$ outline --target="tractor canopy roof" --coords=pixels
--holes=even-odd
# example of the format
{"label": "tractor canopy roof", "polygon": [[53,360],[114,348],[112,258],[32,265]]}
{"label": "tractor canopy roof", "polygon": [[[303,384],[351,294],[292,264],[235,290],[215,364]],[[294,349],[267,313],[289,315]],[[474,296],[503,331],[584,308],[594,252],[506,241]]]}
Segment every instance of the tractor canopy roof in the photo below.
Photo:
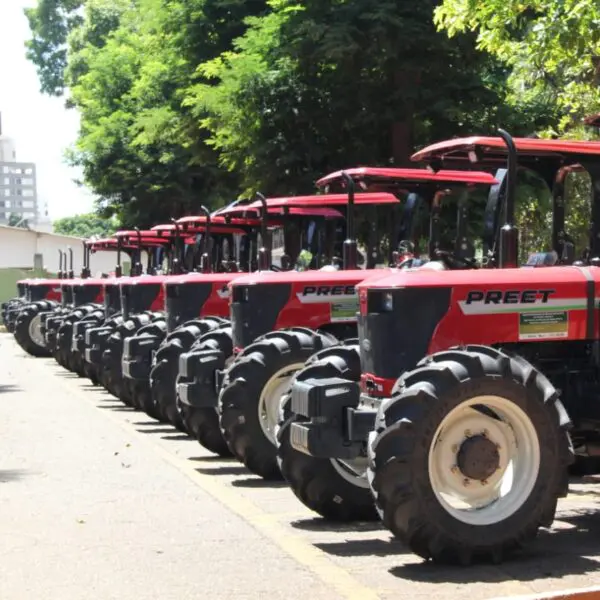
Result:
{"label": "tractor canopy roof", "polygon": [[[340,216],[339,212],[326,207],[339,206],[346,206],[348,203],[348,194],[320,194],[322,195],[296,196],[273,198],[267,199],[267,206],[271,209],[289,209],[289,214],[294,214],[294,210],[301,210],[305,209],[305,213],[310,215],[330,217]],[[374,193],[356,193],[354,199],[355,204],[359,204],[363,205],[368,204],[372,205],[377,204],[399,204],[398,198],[392,194],[385,192],[376,192]],[[256,201],[248,206],[249,209],[260,209],[261,205],[260,201]]]}
{"label": "tractor canopy roof", "polygon": [[[429,163],[434,167],[449,164],[471,163],[475,164],[482,163],[496,165],[500,167],[506,163],[508,150],[502,138],[498,137],[473,136],[464,138],[457,138],[436,143],[426,147],[412,155],[411,160]],[[518,154],[518,163],[532,169],[545,163],[561,166],[572,165],[575,169],[583,164],[600,160],[600,142],[575,140],[559,140],[528,138],[513,138]]]}
{"label": "tractor canopy roof", "polygon": [[[220,215],[211,215],[210,224],[210,228],[213,233],[230,234],[242,234],[247,233],[248,229],[260,226],[260,219],[256,218],[232,217],[227,218]],[[206,227],[207,217],[203,215],[198,216],[188,216],[178,219],[176,222],[184,232],[200,232],[205,231]]]}
{"label": "tractor canopy roof", "polygon": [[492,175],[486,172],[470,171],[442,170],[435,173],[427,169],[405,168],[358,167],[330,173],[316,182],[317,187],[323,188],[334,182],[343,181],[346,175],[357,181],[383,181],[387,182],[392,181],[403,182],[407,184],[417,185],[422,183],[435,184],[442,186],[454,183],[467,184],[493,185],[499,183]]}
{"label": "tractor canopy roof", "polygon": [[[91,239],[85,242],[91,251],[94,252],[101,250],[117,250],[120,237],[122,250],[133,249],[137,249],[139,240],[137,232],[121,231],[116,233],[114,237]],[[141,236],[141,242],[143,247],[156,247],[164,246],[169,240],[162,237],[153,232],[144,231],[140,232]]]}
{"label": "tractor canopy roof", "polygon": [[[280,198],[270,198],[266,199],[267,211],[269,218],[269,223],[273,225],[282,224],[277,220],[277,216],[286,215],[298,216],[319,217],[335,219],[339,219],[342,215],[336,210],[326,206],[331,205],[347,203],[347,195],[344,202],[331,202],[323,201],[326,196],[295,196]],[[219,211],[219,215],[227,216],[235,214],[252,214],[257,218],[261,215],[262,205],[261,201],[256,201],[242,206],[227,207]]]}

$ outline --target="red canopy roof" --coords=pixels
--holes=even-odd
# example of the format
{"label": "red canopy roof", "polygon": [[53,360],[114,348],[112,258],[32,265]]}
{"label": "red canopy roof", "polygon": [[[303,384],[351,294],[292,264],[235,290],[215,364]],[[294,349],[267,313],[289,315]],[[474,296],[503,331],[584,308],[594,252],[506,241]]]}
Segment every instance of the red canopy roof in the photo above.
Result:
{"label": "red canopy roof", "polygon": [[[330,209],[318,207],[339,206],[345,206],[348,202],[348,194],[323,194],[321,195],[299,196],[272,198],[268,198],[267,203],[268,207],[275,209],[285,207],[289,207],[292,215],[294,207],[309,209],[305,214],[330,216],[334,216]],[[395,204],[399,203],[399,199],[391,193],[383,192],[377,192],[375,193],[356,193],[354,198],[355,204]],[[262,206],[259,200],[247,206],[250,209],[258,209]]]}
{"label": "red canopy roof", "polygon": [[323,187],[334,181],[342,179],[343,172],[354,179],[372,178],[391,179],[409,183],[425,182],[444,183],[457,183],[494,185],[499,182],[490,174],[485,172],[445,170],[434,173],[426,169],[407,168],[358,167],[349,169],[336,171],[325,176],[316,182],[317,187]]}
{"label": "red canopy roof", "polygon": [[[232,217],[226,220],[222,215],[211,216],[211,228],[213,232],[220,233],[237,233],[242,234],[247,232],[245,228],[252,227],[258,227],[260,224],[260,219],[256,218],[250,218]],[[205,230],[206,216],[202,215],[195,216],[188,216],[178,219],[176,222],[189,232],[192,229],[200,231]]]}
{"label": "red canopy roof", "polygon": [[[426,147],[412,155],[411,160],[416,161],[432,160],[436,158],[464,160],[469,158],[469,152],[477,150],[487,154],[506,155],[507,151],[504,141],[499,137],[472,136],[472,137],[452,139],[436,143]],[[538,157],[543,156],[554,156],[558,157],[569,155],[574,157],[586,155],[600,155],[600,142],[573,140],[557,140],[526,138],[514,138],[515,145],[520,156]]]}

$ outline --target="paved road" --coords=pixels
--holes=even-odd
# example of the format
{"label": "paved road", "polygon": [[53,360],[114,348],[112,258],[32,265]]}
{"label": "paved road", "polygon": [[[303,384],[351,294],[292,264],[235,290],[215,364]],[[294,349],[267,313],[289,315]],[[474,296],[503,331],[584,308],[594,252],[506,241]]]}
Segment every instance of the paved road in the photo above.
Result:
{"label": "paved road", "polygon": [[453,569],[432,566],[413,556],[377,525],[330,526],[304,508],[285,486],[263,482],[234,461],[213,458],[192,441],[123,406],[105,392],[63,370],[53,360],[28,358],[5,332],[0,337],[0,600],[165,600],[249,598],[322,599],[479,599],[600,584],[600,514],[596,515],[600,496],[600,480],[578,483],[560,506],[559,521],[524,555],[503,565]]}

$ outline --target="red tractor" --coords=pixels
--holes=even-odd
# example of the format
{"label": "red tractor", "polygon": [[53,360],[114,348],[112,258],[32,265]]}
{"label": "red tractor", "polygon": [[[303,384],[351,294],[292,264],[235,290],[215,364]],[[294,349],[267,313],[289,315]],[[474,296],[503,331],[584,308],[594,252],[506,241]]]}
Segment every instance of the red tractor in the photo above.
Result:
{"label": "red tractor", "polygon": [[[317,203],[346,208],[348,237],[344,245],[344,270],[335,272],[330,269],[305,273],[259,273],[239,278],[230,283],[232,326],[199,340],[196,351],[181,357],[178,393],[184,409],[195,421],[201,443],[214,452],[224,453],[216,442],[222,433],[228,449],[253,472],[266,478],[281,477],[277,463],[274,428],[277,423],[280,397],[292,377],[312,354],[355,336],[357,301],[355,285],[367,277],[382,277],[387,271],[380,269],[369,272],[356,267],[356,242],[354,238],[354,202],[368,212],[370,228],[367,237],[367,267],[375,267],[377,262],[385,262],[385,252],[389,264],[409,265],[416,261],[408,244],[400,244],[400,253],[396,252],[397,242],[411,240],[410,225],[414,217],[416,196],[408,192],[423,186],[434,193],[443,187],[465,186],[466,182],[492,185],[496,181],[490,174],[452,173],[433,175],[421,169],[395,170],[403,185],[396,185],[397,196],[384,191],[354,194],[354,179],[347,175],[349,193],[280,200],[282,207],[291,202]],[[384,234],[374,213],[393,208],[385,221],[387,230]],[[388,245],[375,261],[382,240]],[[401,220],[399,196],[406,200]]]}
{"label": "red tractor", "polygon": [[[90,378],[102,384],[108,391],[127,404],[131,404],[131,387],[122,379],[121,360],[124,340],[133,335],[142,327],[162,319],[161,309],[164,301],[162,284],[167,275],[161,273],[166,260],[166,273],[181,273],[182,267],[181,257],[186,241],[181,239],[177,228],[174,224],[157,225],[146,232],[126,232],[127,238],[132,233],[137,234],[139,250],[133,259],[131,270],[134,277],[120,278],[113,282],[115,287],[111,290],[114,298],[119,298],[119,312],[83,332],[80,343],[80,350],[90,367],[87,368]],[[141,252],[145,243],[148,257],[149,274],[138,276],[142,273]]]}
{"label": "red tractor", "polygon": [[[340,212],[323,206],[291,208],[284,215],[281,206],[272,207],[272,200],[262,197],[253,207],[237,204],[221,210],[211,219],[210,230],[228,234],[221,237],[238,256],[234,260],[228,259],[218,273],[203,272],[172,279],[165,283],[167,324],[172,329],[154,353],[150,375],[150,404],[144,407],[150,416],[169,422],[182,431],[196,435],[177,406],[176,391],[180,354],[190,350],[195,341],[210,332],[218,335],[229,326],[229,293],[227,284],[240,276],[243,270],[288,269],[296,261],[299,250],[298,240],[303,238],[311,226],[316,232],[314,239],[316,257],[322,259],[331,248],[323,248],[321,232],[334,231],[343,218]],[[272,261],[271,252],[267,249],[268,239],[278,233],[283,233],[283,253],[278,264]],[[185,231],[195,230],[199,223],[197,217],[187,217],[178,221]],[[155,341],[147,339],[143,343],[153,346]],[[237,243],[233,236],[234,232],[238,234]],[[230,231],[234,225],[237,231]]]}
{"label": "red tractor", "polygon": [[[575,457],[598,456],[597,430],[600,419],[594,400],[600,385],[598,374],[600,243],[596,225],[600,208],[600,142],[514,139],[501,130],[501,137],[474,137],[438,143],[415,154],[413,159],[429,161],[433,168],[468,163],[489,168],[508,162],[498,227],[491,254],[479,269],[456,270],[454,258],[442,257],[447,272],[414,270],[358,285],[360,313],[360,366],[343,371],[343,358],[328,359],[332,367],[308,378],[299,374],[291,393],[290,445],[298,451],[319,459],[351,461],[368,452],[367,479],[384,524],[416,554],[435,561],[467,564],[480,559],[497,562],[532,540],[540,528],[552,525],[558,499],[568,492],[568,469]],[[515,192],[518,167],[536,172],[551,186],[553,200],[551,249],[532,254],[524,266],[518,265],[518,230],[515,224]],[[569,172],[586,170],[592,180],[590,237],[586,248],[577,248],[566,221],[565,182]]]}
{"label": "red tractor", "polygon": [[[132,390],[132,404],[154,418],[168,420],[168,416],[156,400],[168,396],[175,383],[170,384],[169,366],[172,356],[177,355],[173,360],[177,366],[178,353],[189,347],[198,336],[221,322],[220,317],[226,316],[228,311],[227,296],[224,292],[224,286],[241,270],[248,270],[252,261],[252,245],[257,246],[256,234],[262,222],[256,217],[232,217],[235,211],[231,210],[225,218],[219,211],[212,215],[207,210],[205,215],[185,217],[175,222],[182,236],[188,243],[188,252],[182,261],[190,272],[182,275],[163,278],[161,296],[164,318],[140,328],[137,333],[124,341],[122,360],[122,372]],[[154,394],[150,389],[153,380]]]}
{"label": "red tractor", "polygon": [[[65,320],[59,330],[59,344],[69,356],[72,369],[82,376],[94,377],[95,370],[85,362],[85,334],[87,330],[100,326],[120,309],[120,296],[113,291],[123,284],[126,278],[115,277],[110,279],[89,279],[76,281],[72,284],[73,296],[77,306],[96,292],[97,296],[94,304],[74,310]],[[128,253],[131,261],[130,278],[138,278],[144,274],[141,262],[142,253],[146,252],[148,259],[146,274],[152,275],[158,267],[156,263],[156,254],[169,242],[154,231],[118,231],[112,239],[97,241],[89,246],[89,252],[111,249],[119,249],[115,272],[120,275],[120,252]]]}

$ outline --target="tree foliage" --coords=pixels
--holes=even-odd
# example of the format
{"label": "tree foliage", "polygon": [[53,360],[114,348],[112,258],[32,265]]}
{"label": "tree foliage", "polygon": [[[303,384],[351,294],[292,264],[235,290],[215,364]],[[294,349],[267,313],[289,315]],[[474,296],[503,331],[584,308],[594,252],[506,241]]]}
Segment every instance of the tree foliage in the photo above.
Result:
{"label": "tree foliage", "polygon": [[595,0],[536,0],[525,3],[518,0],[488,0],[477,2],[470,0],[445,0],[435,11],[435,22],[453,37],[468,31],[477,33],[478,48],[494,55],[512,69],[513,103],[542,103],[552,108],[557,120],[557,130],[561,132],[578,122],[590,112],[600,110],[600,4]]}
{"label": "tree foliage", "polygon": [[[233,49],[198,67],[198,74],[217,85],[198,84],[189,92],[186,103],[194,107],[203,125],[211,131],[209,142],[218,150],[222,166],[241,174],[246,193],[259,189],[289,192],[309,189],[316,177],[329,170],[355,163],[406,165],[415,144],[504,122],[510,117],[503,108],[505,74],[488,55],[477,51],[471,34],[452,41],[436,32],[431,16],[436,0],[413,3],[364,0],[340,1],[334,0],[271,0],[269,14],[247,20],[250,26],[245,36],[235,41]],[[520,127],[531,126],[527,120]]]}
{"label": "tree foliage", "polygon": [[[313,191],[313,180],[329,171],[358,164],[405,165],[414,148],[443,138],[476,132],[491,133],[500,125],[517,135],[583,135],[571,125],[592,110],[600,110],[600,5],[591,0],[537,0],[527,3],[505,0],[424,0],[415,3],[390,0],[40,0],[27,12],[32,34],[27,50],[38,71],[43,92],[63,96],[81,115],[80,134],[69,154],[70,163],[82,167],[85,183],[97,196],[96,213],[123,226],[148,226],[196,211],[201,204],[212,208],[259,191],[271,195]],[[520,183],[518,215],[525,249],[545,246],[550,204],[547,188],[525,173]],[[578,236],[585,236],[586,184],[580,181],[571,185],[576,200],[568,217]],[[448,231],[452,231],[454,216],[448,216]]]}
{"label": "tree foliage", "polygon": [[84,238],[88,238],[95,235],[102,236],[107,236],[112,234],[118,228],[118,224],[112,219],[104,219],[93,213],[87,214],[80,214],[70,217],[64,217],[53,222],[53,229],[55,233]]}

